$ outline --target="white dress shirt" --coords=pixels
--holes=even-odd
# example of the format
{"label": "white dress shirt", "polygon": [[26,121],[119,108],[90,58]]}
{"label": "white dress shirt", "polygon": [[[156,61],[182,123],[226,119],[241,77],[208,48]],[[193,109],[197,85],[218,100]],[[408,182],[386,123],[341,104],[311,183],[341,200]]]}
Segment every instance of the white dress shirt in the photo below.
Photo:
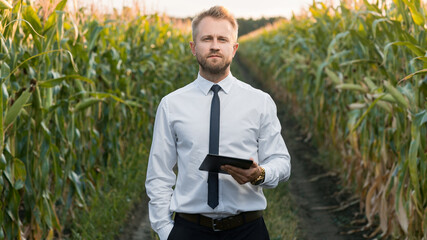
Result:
{"label": "white dress shirt", "polygon": [[[200,165],[209,151],[209,131],[211,102],[213,94],[210,89],[213,83],[200,76],[193,82],[169,94],[163,98],[158,106],[147,172],[146,185],[147,193],[150,199],[149,206],[149,215],[152,227],[158,234],[161,240],[166,240],[173,227],[172,212],[197,213],[216,218],[221,218],[247,211],[264,210],[267,203],[262,191],[262,187],[273,188],[281,181],[289,179],[291,169],[290,156],[281,134],[281,127],[276,112],[276,106],[269,95],[244,83],[233,77],[230,73],[226,78],[218,83],[222,87],[219,92],[220,104],[220,123],[219,154],[234,157],[246,159],[252,158],[265,169],[265,181],[257,187],[249,183],[240,186],[229,174],[219,174],[219,204],[214,210],[207,205],[208,172],[199,170]],[[177,163],[178,173],[176,178],[173,168]]]}

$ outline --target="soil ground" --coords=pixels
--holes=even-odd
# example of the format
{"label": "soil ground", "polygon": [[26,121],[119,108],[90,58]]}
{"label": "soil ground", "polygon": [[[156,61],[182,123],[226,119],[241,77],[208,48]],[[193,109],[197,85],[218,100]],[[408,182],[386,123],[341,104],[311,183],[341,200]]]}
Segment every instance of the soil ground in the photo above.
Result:
{"label": "soil ground", "polygon": [[120,232],[116,238],[116,240],[152,240],[154,239],[151,232],[151,227],[149,222],[148,213],[148,197],[144,191],[143,197],[141,195],[141,200],[134,205],[132,211],[128,214],[126,222],[121,229]]}
{"label": "soil ground", "polygon": [[[284,98],[280,93],[280,89],[268,89],[240,62],[238,57],[236,57],[237,64],[243,78],[252,85],[269,93],[274,99],[278,108],[278,115],[281,121],[284,137],[292,158],[292,174],[290,180],[290,187],[292,196],[294,200],[296,211],[299,218],[299,231],[302,235],[297,239],[318,240],[350,240],[367,239],[373,229],[365,229],[361,231],[362,227],[366,225],[366,221],[360,213],[359,206],[359,200],[350,193],[341,187],[340,180],[335,172],[329,171],[314,161],[319,158],[319,153],[317,149],[311,145],[309,139],[302,131],[296,119],[289,112]],[[148,220],[147,201],[147,197],[143,195],[141,203],[137,204],[129,215],[128,220],[117,238],[119,240],[149,240],[153,239]]]}

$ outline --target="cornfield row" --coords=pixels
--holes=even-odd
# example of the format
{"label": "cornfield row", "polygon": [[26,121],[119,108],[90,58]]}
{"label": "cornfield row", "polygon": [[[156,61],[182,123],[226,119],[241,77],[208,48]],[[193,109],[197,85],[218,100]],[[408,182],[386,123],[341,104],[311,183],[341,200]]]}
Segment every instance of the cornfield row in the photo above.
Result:
{"label": "cornfield row", "polygon": [[357,193],[362,200],[360,205],[367,218],[367,227],[379,224],[372,237],[379,233],[384,237],[391,236],[401,239],[427,239],[427,163],[426,159],[427,113],[427,58],[426,5],[417,0],[395,0],[372,3],[365,1],[344,1],[336,8],[317,3],[310,6],[310,14],[298,16],[247,36],[240,40],[242,59],[252,59],[248,63],[269,78],[283,85],[286,90],[290,105],[298,106],[295,110],[309,133],[313,133],[316,142],[339,153],[339,162],[326,159],[324,164],[331,165],[342,173],[343,181]]}
{"label": "cornfield row", "polygon": [[187,81],[194,78],[191,74],[196,71],[191,53],[186,50],[190,35],[181,33],[157,16],[129,15],[132,11],[125,9],[124,15],[96,17],[85,15],[84,10],[73,12],[65,11],[67,1],[63,0],[51,9],[35,8],[31,1],[15,0],[11,5],[5,0],[0,0],[0,63],[1,67],[0,122],[0,148],[1,152],[0,167],[0,239],[51,239],[55,236],[61,238],[64,230],[74,219],[76,209],[91,210],[91,197],[97,193],[106,193],[113,190],[104,188],[105,183],[115,179],[108,174],[119,168],[131,167],[135,161],[147,161],[142,158],[148,151],[154,114],[161,96],[183,84],[181,78]]}

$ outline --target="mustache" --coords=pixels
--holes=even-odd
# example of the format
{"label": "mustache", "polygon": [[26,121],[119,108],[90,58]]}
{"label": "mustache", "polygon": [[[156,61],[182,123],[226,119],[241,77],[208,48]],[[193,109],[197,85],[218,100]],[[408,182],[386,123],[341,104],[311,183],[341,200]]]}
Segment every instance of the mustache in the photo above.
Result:
{"label": "mustache", "polygon": [[210,57],[214,56],[221,57],[222,59],[223,55],[218,52],[220,51],[210,51],[209,55],[207,56]]}

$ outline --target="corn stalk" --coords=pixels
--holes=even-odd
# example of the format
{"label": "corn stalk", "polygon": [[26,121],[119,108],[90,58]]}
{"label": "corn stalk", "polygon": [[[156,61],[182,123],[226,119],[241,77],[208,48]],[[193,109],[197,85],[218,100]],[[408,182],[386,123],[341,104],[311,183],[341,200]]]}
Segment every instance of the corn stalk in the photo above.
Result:
{"label": "corn stalk", "polygon": [[368,222],[367,227],[378,226],[372,237],[379,231],[383,237],[392,236],[398,238],[421,239],[426,238],[427,206],[427,178],[426,158],[427,114],[426,110],[427,84],[426,74],[427,70],[427,38],[425,24],[426,5],[418,1],[394,0],[392,5],[383,0],[373,4],[367,1],[343,2],[336,8],[320,3],[314,3],[310,8],[310,16],[297,16],[278,24],[274,28],[267,31],[259,31],[240,39],[242,59],[252,59],[249,64],[274,80],[280,82],[288,91],[289,101],[295,101],[303,123],[308,132],[312,132],[318,145],[328,148],[332,147],[334,152],[339,152],[341,161],[324,162],[340,171],[345,182],[362,198],[361,207],[364,211]]}
{"label": "corn stalk", "polygon": [[[66,0],[60,1],[50,9],[37,9],[28,1],[15,0],[10,6],[0,0],[0,70],[1,84],[0,105],[2,112],[0,116],[0,147],[1,151],[0,166],[0,239],[40,239],[65,238],[64,233],[74,232],[78,233],[79,229],[69,230],[80,221],[75,219],[77,211],[91,211],[91,198],[97,194],[109,194],[117,190],[106,187],[117,181],[114,174],[117,169],[131,169],[137,162],[145,161],[148,150],[156,107],[162,96],[194,78],[193,73],[197,72],[193,58],[185,48],[190,36],[181,34],[156,15],[151,16],[137,15],[132,19],[107,16],[97,18],[89,14],[79,19],[85,12],[70,13],[66,11]],[[102,238],[102,231],[88,235],[80,234],[87,239]],[[128,179],[119,180],[132,182],[131,174]],[[50,13],[46,18],[40,13]]]}

